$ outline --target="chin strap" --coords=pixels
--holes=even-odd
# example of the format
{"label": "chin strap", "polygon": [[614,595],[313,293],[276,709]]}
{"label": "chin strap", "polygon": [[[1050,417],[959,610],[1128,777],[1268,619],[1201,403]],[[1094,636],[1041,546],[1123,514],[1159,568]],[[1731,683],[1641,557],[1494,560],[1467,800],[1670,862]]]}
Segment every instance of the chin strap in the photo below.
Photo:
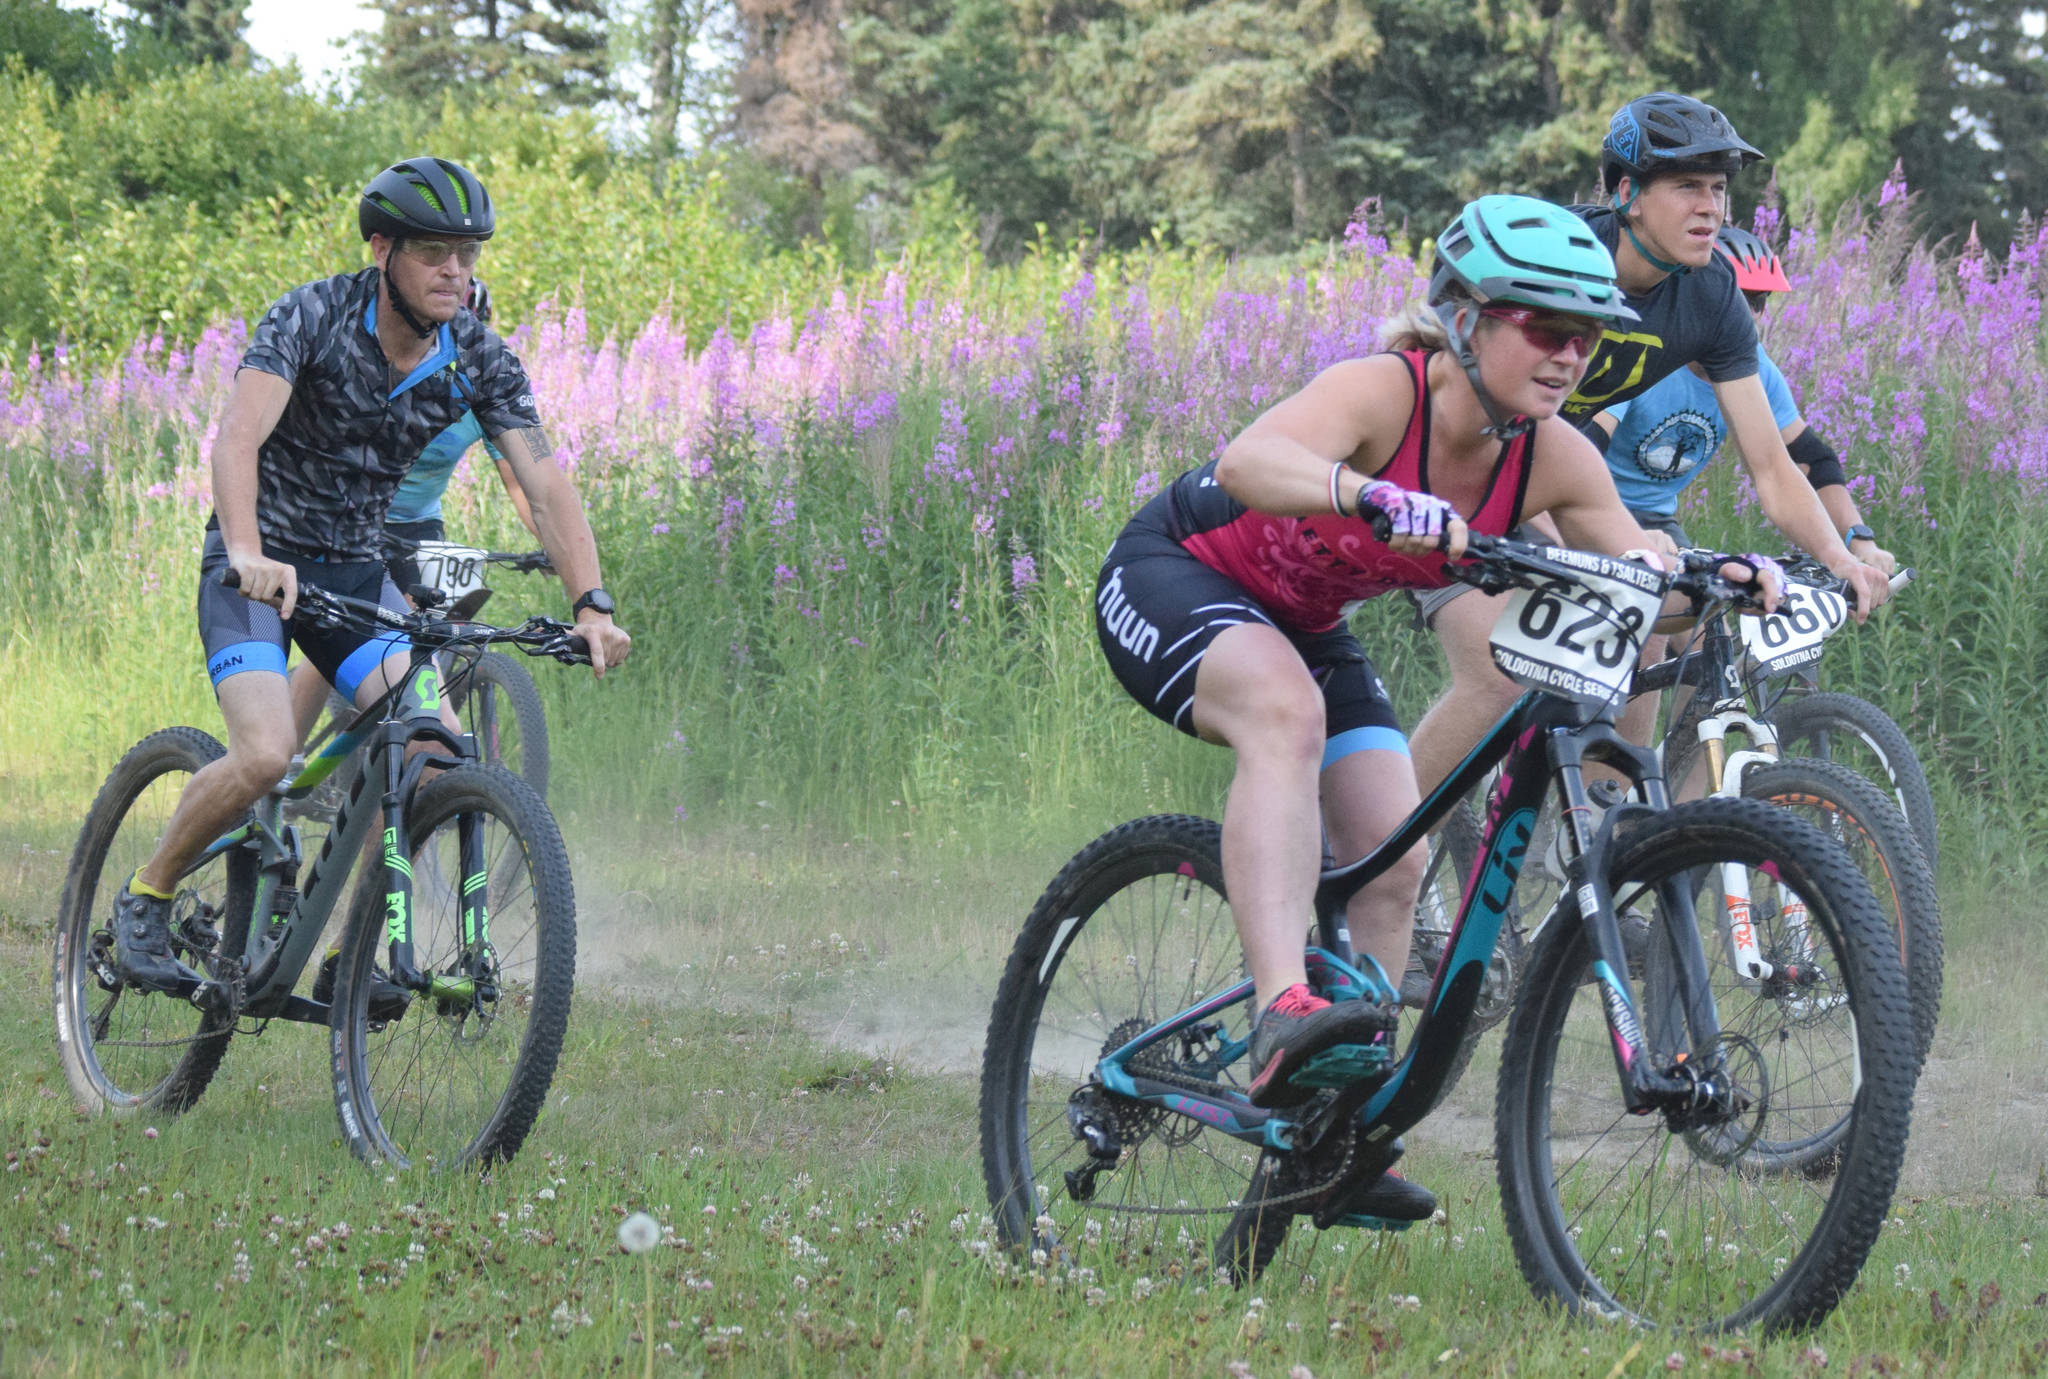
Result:
{"label": "chin strap", "polygon": [[1478,308],[1470,302],[1446,302],[1436,303],[1433,310],[1445,329],[1449,349],[1464,371],[1490,424],[1482,429],[1482,435],[1498,437],[1506,442],[1530,431],[1535,423],[1526,416],[1505,417],[1481,380],[1479,366],[1471,336],[1460,324],[1464,310],[1468,308],[1477,314]]}
{"label": "chin strap", "polygon": [[1628,219],[1628,211],[1632,208],[1639,193],[1632,190],[1632,196],[1625,206],[1616,195],[1611,198],[1611,203],[1624,232],[1639,255],[1654,268],[1668,275],[1684,275],[1692,271],[1690,266],[1667,261],[1652,253],[1636,235]]}
{"label": "chin strap", "polygon": [[[385,294],[404,322],[423,340],[435,334],[435,326],[424,322],[409,308],[388,271],[379,269],[381,280],[386,290]],[[401,238],[394,240],[389,255],[396,255],[405,241]]]}

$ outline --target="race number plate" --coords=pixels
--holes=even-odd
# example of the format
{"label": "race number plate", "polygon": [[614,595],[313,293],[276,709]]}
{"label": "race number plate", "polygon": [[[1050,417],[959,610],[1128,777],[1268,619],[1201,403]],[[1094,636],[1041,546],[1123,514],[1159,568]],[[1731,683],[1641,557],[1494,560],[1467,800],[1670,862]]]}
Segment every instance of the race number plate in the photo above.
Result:
{"label": "race number plate", "polygon": [[1848,614],[1847,602],[1840,594],[1790,580],[1776,615],[1740,618],[1740,635],[1757,673],[1775,674],[1812,662],[1821,656],[1823,641],[1846,622]]}
{"label": "race number plate", "polygon": [[445,542],[420,542],[416,552],[421,584],[441,590],[451,605],[483,584],[486,552]]}
{"label": "race number plate", "polygon": [[1490,637],[1495,662],[1513,680],[1537,690],[1583,701],[1606,702],[1623,696],[1634,672],[1643,640],[1660,607],[1666,577],[1632,562],[1582,551],[1548,549],[1545,556],[1578,572],[1570,581],[1559,577],[1533,589],[1514,590]]}

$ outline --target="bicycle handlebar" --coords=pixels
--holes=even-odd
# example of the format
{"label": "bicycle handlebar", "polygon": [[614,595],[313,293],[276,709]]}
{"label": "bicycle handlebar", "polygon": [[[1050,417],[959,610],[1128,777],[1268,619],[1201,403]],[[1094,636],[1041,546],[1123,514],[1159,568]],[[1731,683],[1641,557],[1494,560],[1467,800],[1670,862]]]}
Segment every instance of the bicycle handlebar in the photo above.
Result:
{"label": "bicycle handlebar", "polygon": [[[315,585],[301,584],[298,590],[298,611],[328,625],[367,626],[404,632],[410,637],[435,649],[460,646],[510,645],[531,656],[545,656],[570,665],[590,665],[588,642],[568,622],[537,616],[512,629],[472,622],[448,622],[428,612],[399,613],[380,604],[335,593]],[[219,581],[224,588],[240,589],[239,574],[231,565],[223,570]]]}
{"label": "bicycle handlebar", "polygon": [[[1852,608],[1858,605],[1855,590],[1817,559],[1802,552],[1779,561],[1789,576],[1795,576],[1802,582],[1842,595]],[[1889,589],[1894,595],[1918,577],[1915,567],[1901,567],[1888,578]]]}
{"label": "bicycle handlebar", "polygon": [[[540,550],[519,552],[481,551],[481,558],[487,563],[503,565],[516,571],[526,573],[554,573],[554,568],[547,551]],[[381,536],[387,551],[407,554],[416,553],[422,546],[430,543],[403,537],[387,531]],[[436,544],[454,544],[444,542]]]}

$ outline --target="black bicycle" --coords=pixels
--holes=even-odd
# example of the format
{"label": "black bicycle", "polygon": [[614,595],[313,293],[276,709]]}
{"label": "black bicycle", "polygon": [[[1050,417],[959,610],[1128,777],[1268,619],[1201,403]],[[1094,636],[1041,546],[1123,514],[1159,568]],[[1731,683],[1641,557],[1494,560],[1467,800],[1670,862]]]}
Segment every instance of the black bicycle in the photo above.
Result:
{"label": "black bicycle", "polygon": [[[1860,775],[1843,761],[1782,755],[1777,715],[1760,702],[1768,686],[1814,666],[1825,639],[1846,625],[1852,590],[1816,562],[1797,557],[1786,561],[1787,595],[1776,616],[1742,618],[1727,604],[1710,609],[1684,647],[1663,663],[1634,673],[1630,695],[1685,688],[1687,696],[1658,748],[1668,788],[1707,794],[1753,798],[1801,813],[1844,847],[1866,876],[1893,930],[1913,1000],[1917,1053],[1924,1059],[1934,1040],[1942,983],[1942,943],[1936,883],[1917,831],[1901,816],[1892,778]],[[1482,1034],[1505,1018],[1532,939],[1567,884],[1560,845],[1559,805],[1554,799],[1540,812],[1531,838],[1531,856],[1490,967],[1465,1055],[1469,1058]],[[1463,804],[1447,816],[1433,845],[1420,897],[1408,969],[1401,985],[1404,1005],[1419,1009],[1447,942],[1462,886],[1478,853],[1479,815]],[[1770,980],[1774,965],[1744,921],[1747,910],[1739,876],[1732,872],[1718,902],[1722,942],[1736,967],[1762,983]],[[1829,1154],[1828,1136],[1759,1147],[1759,1155],[1787,1169],[1808,1170]],[[1847,711],[1857,723],[1882,713],[1852,696],[1816,695],[1805,701],[1844,700],[1868,712]],[[1895,768],[1918,775],[1918,763],[1907,749],[1890,754]],[[1592,794],[1603,806],[1619,792],[1599,786]],[[1894,578],[1895,588],[1912,578],[1906,570]]]}
{"label": "black bicycle", "polygon": [[[503,765],[522,777],[545,798],[550,764],[547,720],[537,685],[518,658],[492,650],[473,655],[441,658],[442,692],[461,723],[475,736],[482,761]],[[471,622],[495,593],[485,581],[492,566],[522,573],[552,573],[553,567],[545,551],[499,552],[435,541],[407,542],[386,532],[387,550],[407,554],[416,562],[419,578],[406,592],[410,598],[427,589],[439,600],[426,600],[449,622]],[[335,810],[348,791],[354,758],[346,760],[324,787],[287,803],[287,817],[303,824],[330,824]],[[306,742],[306,755],[313,758],[356,719],[356,706],[332,691],[324,717]]]}
{"label": "black bicycle", "polygon": [[[166,993],[127,986],[114,968],[112,896],[155,847],[187,779],[224,752],[213,737],[191,726],[161,729],[128,751],[101,788],[76,845],[59,907],[52,973],[59,1056],[80,1108],[90,1113],[184,1112],[202,1096],[235,1033],[260,1033],[273,1020],[330,1025],[333,1084],[343,1136],[366,1162],[448,1168],[508,1159],[520,1148],[543,1104],[564,1038],[575,973],[575,909],[566,851],[548,806],[522,778],[480,761],[474,735],[447,732],[427,668],[441,654],[470,660],[494,645],[586,665],[586,649],[569,624],[537,617],[509,630],[422,612],[404,615],[302,584],[297,617],[409,637],[412,662],[401,682],[256,804],[245,821],[218,839],[179,877],[171,923],[172,951],[199,976]],[[364,761],[303,877],[301,833],[285,812],[357,755]],[[359,869],[341,950],[319,968],[310,997],[295,990]]]}
{"label": "black bicycle", "polygon": [[[1512,1015],[1494,1113],[1499,1185],[1517,1260],[1532,1289],[1581,1313],[1717,1328],[1810,1326],[1828,1314],[1854,1280],[1887,1212],[1903,1154],[1917,1069],[1908,994],[1870,887],[1839,847],[1806,822],[1739,798],[1670,806],[1655,756],[1619,736],[1612,711],[1667,586],[1711,607],[1747,599],[1701,561],[1667,577],[1612,558],[1477,537],[1457,576],[1494,593],[1515,588],[1526,637],[1496,643],[1496,661],[1532,688],[1403,825],[1367,858],[1324,872],[1316,894],[1307,970],[1325,996],[1394,1006],[1399,996],[1371,961],[1355,958],[1343,921],[1345,903],[1500,764],[1472,874],[1414,1034],[1398,1062],[1377,1045],[1334,1050],[1327,1087],[1298,1109],[1254,1108],[1244,1091],[1252,993],[1223,891],[1218,825],[1185,815],[1138,819],[1096,839],[1061,870],[1028,918],[1003,975],[987,1035],[980,1113],[984,1177],[1001,1241],[1039,1257],[1220,1268],[1239,1281],[1258,1276],[1281,1248],[1296,1214],[1322,1227],[1391,1225],[1353,1209],[1396,1156],[1395,1137],[1430,1112],[1467,1036],[1545,795],[1565,800],[1566,897],[1535,943]],[[1711,893],[1732,865],[1747,877],[1754,925],[1774,943],[1795,921],[1812,960],[1762,987],[1729,968]],[[1753,1146],[1840,1122],[1845,1126],[1829,1175],[1758,1174],[1749,1167]],[[1640,793],[1591,826],[1582,769],[1595,761],[1622,772]]]}

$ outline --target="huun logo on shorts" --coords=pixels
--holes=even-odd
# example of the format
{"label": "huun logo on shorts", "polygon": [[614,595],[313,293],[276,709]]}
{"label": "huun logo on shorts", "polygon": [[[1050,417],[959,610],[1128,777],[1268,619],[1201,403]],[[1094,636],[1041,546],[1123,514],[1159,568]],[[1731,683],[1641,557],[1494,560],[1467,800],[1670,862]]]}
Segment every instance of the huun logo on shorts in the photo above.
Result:
{"label": "huun logo on shorts", "polygon": [[1149,662],[1157,651],[1160,635],[1156,627],[1139,616],[1124,594],[1121,582],[1121,566],[1114,570],[1098,595],[1098,615],[1106,635],[1142,662]]}

